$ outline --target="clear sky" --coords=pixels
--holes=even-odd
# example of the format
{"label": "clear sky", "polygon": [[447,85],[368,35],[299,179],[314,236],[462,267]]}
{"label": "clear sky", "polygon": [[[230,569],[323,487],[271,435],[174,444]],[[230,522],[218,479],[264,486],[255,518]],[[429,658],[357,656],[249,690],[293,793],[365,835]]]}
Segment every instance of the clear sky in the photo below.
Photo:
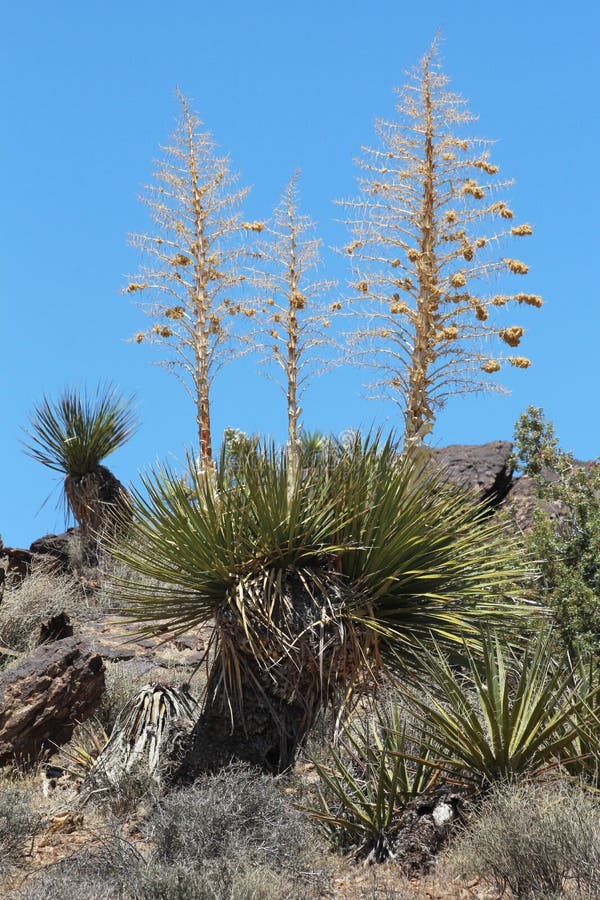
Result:
{"label": "clear sky", "polygon": [[[8,546],[26,546],[40,534],[64,529],[58,478],[22,453],[20,428],[43,393],[55,398],[66,385],[89,386],[108,381],[137,394],[142,425],[135,438],[106,462],[124,483],[135,482],[139,472],[158,459],[179,462],[195,437],[194,410],[177,381],[152,363],[153,349],[125,342],[146,320],[120,291],[141,260],[127,242],[128,232],[148,230],[147,210],[137,201],[161,144],[166,142],[177,118],[176,85],[187,95],[250,191],[243,217],[258,220],[267,217],[294,169],[302,169],[302,209],[317,221],[326,249],[346,242],[332,200],[356,194],[352,157],[373,140],[373,119],[393,115],[393,91],[443,28],[443,68],[479,118],[478,134],[498,140],[492,158],[516,183],[509,196],[518,221],[531,221],[536,233],[518,248],[531,267],[525,290],[544,295],[545,307],[528,315],[522,349],[535,365],[505,378],[511,397],[488,395],[453,400],[439,420],[432,440],[438,445],[510,439],[515,418],[530,404],[541,406],[554,421],[563,445],[582,459],[600,455],[600,424],[597,412],[599,305],[597,291],[600,126],[598,122],[600,6],[590,0],[567,6],[533,0],[492,4],[461,0],[408,5],[400,0],[305,0],[301,3],[186,0],[88,0],[3,4],[0,53],[3,134],[0,157],[3,184],[0,247],[1,360],[0,449],[0,533]],[[217,436],[227,425],[284,439],[286,406],[274,385],[258,373],[255,361],[232,364],[215,383],[212,425]],[[313,386],[304,400],[304,427],[337,433],[349,427],[398,424],[395,408],[362,399],[360,372],[338,369]],[[345,283],[343,259],[325,250],[325,272]]]}

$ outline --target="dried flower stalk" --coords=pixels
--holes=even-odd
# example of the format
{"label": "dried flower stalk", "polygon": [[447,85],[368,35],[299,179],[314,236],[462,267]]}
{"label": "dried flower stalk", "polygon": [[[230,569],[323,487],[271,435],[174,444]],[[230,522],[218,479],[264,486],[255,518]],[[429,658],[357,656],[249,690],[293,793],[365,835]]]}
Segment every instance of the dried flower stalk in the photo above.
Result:
{"label": "dried flower stalk", "polygon": [[329,336],[332,316],[342,307],[339,301],[330,302],[327,297],[335,282],[313,279],[313,274],[319,265],[321,240],[315,235],[314,222],[299,213],[298,185],[299,175],[297,171],[286,187],[271,222],[264,224],[264,234],[251,255],[255,262],[250,277],[257,291],[256,305],[258,310],[256,326],[251,336],[252,342],[262,351],[264,363],[273,363],[280,377],[275,379],[286,394],[288,426],[288,454],[290,479],[294,479],[300,436],[301,396],[311,378],[323,372],[332,362],[323,356],[323,348],[334,343]]}
{"label": "dried flower stalk", "polygon": [[503,357],[486,349],[489,338],[499,338],[513,348],[520,342],[524,330],[518,326],[502,327],[492,321],[490,314],[513,303],[539,307],[543,303],[538,295],[521,293],[506,295],[489,293],[490,277],[496,274],[525,275],[529,269],[521,260],[499,255],[498,248],[503,240],[532,234],[530,224],[511,226],[513,212],[497,194],[511,183],[498,180],[499,168],[489,162],[489,141],[461,136],[460,131],[474,120],[461,97],[447,90],[447,79],[441,71],[436,40],[399,95],[396,121],[377,121],[378,148],[364,148],[359,164],[360,198],[343,202],[351,240],[345,249],[351,260],[355,309],[360,323],[350,336],[353,357],[377,370],[377,380],[370,386],[376,396],[390,396],[403,410],[406,440],[420,442],[433,425],[437,412],[452,394],[499,388],[487,377],[499,371],[503,361],[522,369],[530,363],[525,357]]}
{"label": "dried flower stalk", "polygon": [[247,308],[233,297],[243,278],[237,267],[243,243],[238,239],[242,231],[238,209],[248,190],[235,188],[237,177],[230,174],[228,159],[217,155],[213,138],[190,108],[188,101],[178,93],[182,111],[178,127],[156,166],[153,185],[147,187],[143,201],[148,207],[155,226],[155,234],[133,234],[130,241],[152,261],[130,280],[125,293],[142,293],[141,307],[156,323],[145,332],[138,332],[133,339],[137,344],[146,339],[168,347],[168,358],[160,362],[177,375],[195,402],[201,467],[210,469],[212,465],[210,390],[215,373],[225,360],[244,348],[233,328],[233,319]]}

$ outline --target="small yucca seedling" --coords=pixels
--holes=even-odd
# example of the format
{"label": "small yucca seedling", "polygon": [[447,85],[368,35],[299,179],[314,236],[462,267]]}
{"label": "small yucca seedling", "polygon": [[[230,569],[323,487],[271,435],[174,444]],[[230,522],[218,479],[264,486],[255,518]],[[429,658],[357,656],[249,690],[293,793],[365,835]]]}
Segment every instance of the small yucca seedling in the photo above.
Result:
{"label": "small yucca seedling", "polygon": [[321,782],[316,806],[306,808],[310,815],[326,833],[333,846],[343,849],[353,848],[356,855],[379,861],[394,856],[394,838],[402,824],[404,811],[415,799],[431,793],[439,777],[439,770],[429,748],[418,737],[409,739],[398,707],[393,707],[390,713],[379,712],[375,721],[365,727],[351,726],[344,730],[340,750],[331,749],[329,764],[313,760]]}
{"label": "small yucca seedling", "polygon": [[132,397],[124,397],[111,384],[98,388],[93,396],[74,388],[67,388],[56,402],[45,397],[33,409],[25,443],[26,452],[33,458],[52,470],[65,474],[64,491],[68,509],[86,533],[100,532],[108,525],[112,514],[126,503],[126,491],[110,471],[101,464],[102,460],[126,443],[134,433],[138,424]]}
{"label": "small yucca seedling", "polygon": [[542,633],[533,644],[521,653],[503,646],[498,636],[483,636],[481,659],[469,649],[465,648],[466,674],[457,673],[440,647],[424,648],[421,661],[426,679],[425,686],[418,690],[406,691],[406,699],[427,735],[433,754],[448,773],[484,790],[497,781],[509,781],[520,776],[534,777],[566,763],[582,772],[579,737],[592,722],[590,711],[600,691],[600,684],[588,685],[580,674],[565,667],[555,658],[554,645],[548,634]]}

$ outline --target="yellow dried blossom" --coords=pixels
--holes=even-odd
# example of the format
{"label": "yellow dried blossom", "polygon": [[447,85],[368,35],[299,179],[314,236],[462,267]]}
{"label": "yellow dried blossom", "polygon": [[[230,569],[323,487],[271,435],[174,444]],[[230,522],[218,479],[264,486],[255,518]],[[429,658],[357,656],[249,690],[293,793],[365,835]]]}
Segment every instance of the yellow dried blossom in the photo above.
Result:
{"label": "yellow dried blossom", "polygon": [[539,309],[543,305],[543,301],[541,296],[532,294],[520,293],[515,296],[515,299],[519,304],[524,303]]}
{"label": "yellow dried blossom", "polygon": [[452,287],[459,288],[465,286],[467,282],[466,275],[462,272],[457,272],[452,275],[450,279],[450,283]]}
{"label": "yellow dried blossom", "polygon": [[512,326],[507,328],[506,328],[499,331],[499,335],[500,339],[513,348],[519,345],[519,344],[524,332],[523,328],[519,326]]}
{"label": "yellow dried blossom", "polygon": [[447,210],[445,213],[445,218],[447,222],[451,224],[457,221],[457,214],[455,210]]}
{"label": "yellow dried blossom", "polygon": [[222,331],[221,323],[219,317],[213,314],[209,318],[209,333],[214,334],[220,334]]}
{"label": "yellow dried blossom", "polygon": [[501,369],[500,363],[496,360],[491,359],[481,364],[481,369],[485,372],[491,374],[497,372]]}
{"label": "yellow dried blossom", "polygon": [[475,303],[474,306],[475,315],[478,321],[482,322],[487,320],[489,316],[487,309],[483,305],[479,303]]}
{"label": "yellow dried blossom", "polygon": [[442,339],[450,340],[454,340],[458,337],[459,331],[458,326],[455,324],[451,325],[442,329],[441,334]]}
{"label": "yellow dried blossom", "polygon": [[130,282],[126,289],[126,293],[131,293],[144,290],[148,287],[147,283],[142,283]]}
{"label": "yellow dried blossom", "polygon": [[513,212],[507,207],[506,203],[502,201],[498,201],[489,207],[488,212],[493,213],[498,213],[501,218],[508,219],[513,219]]}
{"label": "yellow dried blossom", "polygon": [[482,237],[478,238],[474,241],[474,243],[475,247],[479,249],[484,247],[486,244],[486,239]]}
{"label": "yellow dried blossom", "polygon": [[191,264],[191,259],[184,254],[178,253],[172,258],[171,263],[177,266],[186,266]]}
{"label": "yellow dried blossom", "polygon": [[407,304],[403,302],[399,303],[394,301],[390,307],[390,312],[393,314],[403,314],[408,312],[409,308]]}
{"label": "yellow dried blossom", "polygon": [[462,252],[463,258],[467,261],[472,261],[474,254],[473,247],[466,243],[463,246]]}
{"label": "yellow dried blossom", "polygon": [[242,222],[241,227],[246,230],[261,233],[265,226],[264,222],[257,221],[252,222]]}
{"label": "yellow dried blossom", "polygon": [[265,301],[268,306],[273,306],[275,302],[274,299],[270,298]]}
{"label": "yellow dried blossom", "polygon": [[292,305],[297,309],[304,309],[306,297],[299,292],[297,292],[292,295],[291,300]]}
{"label": "yellow dried blossom", "polygon": [[184,308],[180,306],[176,306],[165,311],[166,318],[173,320],[178,320],[183,318],[185,314]]}
{"label": "yellow dried blossom", "polygon": [[325,328],[329,328],[331,324],[330,320],[326,319],[324,321],[323,319],[322,326]]}
{"label": "yellow dried blossom", "polygon": [[503,306],[512,299],[510,296],[502,295],[495,295],[491,300],[491,305],[497,306],[499,307]]}
{"label": "yellow dried blossom", "polygon": [[478,184],[474,179],[466,179],[465,183],[461,189],[461,193],[466,195],[470,195],[476,199],[482,199],[485,194],[485,189]]}
{"label": "yellow dried blossom", "polygon": [[277,331],[275,330],[271,330],[270,332],[270,336],[275,339],[277,339],[279,336]]}
{"label": "yellow dried blossom", "polygon": [[139,332],[134,335],[133,339],[135,343],[140,344],[143,342],[146,336],[144,332]]}
{"label": "yellow dried blossom", "polygon": [[518,236],[525,236],[532,235],[533,233],[531,225],[527,223],[511,228],[511,234]]}
{"label": "yellow dried blossom", "polygon": [[525,357],[519,356],[517,357],[508,357],[510,364],[517,368],[524,369],[531,367],[531,361]]}
{"label": "yellow dried blossom", "polygon": [[339,301],[333,302],[335,303],[330,304],[330,310],[334,311],[339,310],[342,308],[342,303]]}
{"label": "yellow dried blossom", "polygon": [[400,378],[396,377],[394,377],[390,382],[391,386],[395,387],[397,388],[402,386],[402,382]]}
{"label": "yellow dried blossom", "polygon": [[358,290],[363,293],[367,293],[368,291],[368,285],[367,281],[363,280],[362,280],[358,282],[357,287]]}
{"label": "yellow dried blossom", "polygon": [[173,335],[173,331],[167,326],[164,326],[160,327],[159,332],[160,336],[164,338],[168,338],[172,336]]}
{"label": "yellow dried blossom", "polygon": [[472,166],[482,170],[491,175],[499,173],[499,168],[497,165],[493,165],[489,163],[484,159],[480,159],[472,162]]}
{"label": "yellow dried blossom", "polygon": [[277,313],[276,313],[272,316],[272,320],[276,323],[280,323],[281,321],[281,314]]}
{"label": "yellow dried blossom", "polygon": [[512,273],[517,274],[526,275],[529,269],[528,265],[519,260],[514,259],[504,258],[503,261],[507,267]]}
{"label": "yellow dried blossom", "polygon": [[395,259],[391,261],[391,264],[392,268],[397,268],[401,265],[401,261],[399,258],[395,258]]}
{"label": "yellow dried blossom", "polygon": [[406,255],[408,259],[412,262],[416,262],[420,257],[419,251],[414,248],[411,248],[406,251]]}
{"label": "yellow dried blossom", "polygon": [[362,242],[358,240],[355,240],[346,247],[346,249],[347,253],[351,255],[354,251],[356,249],[362,245]]}

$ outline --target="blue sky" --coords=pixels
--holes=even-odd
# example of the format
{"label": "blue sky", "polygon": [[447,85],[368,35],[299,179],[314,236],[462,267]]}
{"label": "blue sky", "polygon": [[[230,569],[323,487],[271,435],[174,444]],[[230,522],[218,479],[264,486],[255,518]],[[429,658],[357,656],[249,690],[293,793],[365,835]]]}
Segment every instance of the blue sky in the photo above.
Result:
{"label": "blue sky", "polygon": [[[140,260],[127,241],[128,232],[147,230],[147,212],[137,199],[177,117],[176,85],[187,95],[250,191],[244,218],[266,218],[294,169],[302,169],[302,209],[318,222],[326,248],[345,242],[332,201],[355,194],[353,156],[373,140],[373,117],[393,115],[393,86],[399,85],[442,27],[444,70],[479,118],[478,134],[498,140],[492,158],[516,183],[509,196],[518,219],[535,225],[522,256],[531,265],[526,289],[544,295],[545,307],[529,316],[523,349],[535,366],[505,378],[511,397],[487,396],[453,399],[439,419],[433,439],[439,445],[510,438],[515,419],[528,404],[541,405],[554,421],[563,445],[583,459],[600,454],[600,427],[596,401],[600,313],[597,292],[599,178],[597,166],[600,9],[593,1],[554,8],[537,0],[497,4],[437,0],[420,6],[385,0],[370,3],[306,0],[301,4],[144,0],[4,4],[0,22],[3,141],[0,146],[3,181],[0,244],[1,361],[0,530],[6,545],[26,546],[39,535],[65,527],[57,477],[24,454],[19,440],[29,412],[42,395],[57,396],[66,385],[95,385],[109,380],[137,395],[142,426],[134,439],[106,462],[125,484],[156,459],[180,461],[195,437],[194,410],[177,381],[152,363],[152,349],[125,342],[146,320],[120,291]],[[277,390],[248,359],[230,366],[217,381],[213,398],[213,429],[218,436],[227,425],[284,438],[286,408]],[[313,387],[304,400],[305,427],[338,433],[351,426],[398,425],[395,408],[360,398],[361,372],[338,369]],[[325,251],[325,271],[344,285],[346,274],[341,258]]]}

